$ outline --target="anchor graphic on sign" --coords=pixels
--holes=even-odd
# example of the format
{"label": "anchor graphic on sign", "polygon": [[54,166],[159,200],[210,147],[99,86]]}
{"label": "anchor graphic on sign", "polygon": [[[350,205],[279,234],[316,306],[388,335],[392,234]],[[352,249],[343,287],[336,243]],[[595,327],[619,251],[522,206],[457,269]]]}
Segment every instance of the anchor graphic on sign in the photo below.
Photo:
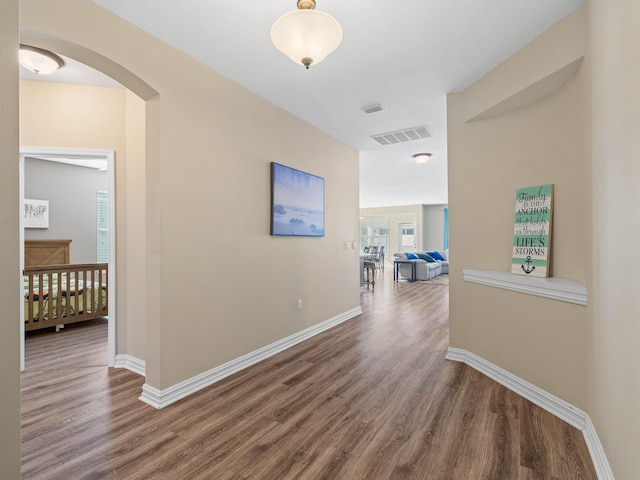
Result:
{"label": "anchor graphic on sign", "polygon": [[531,266],[531,261],[532,263],[531,256],[527,256],[526,262],[527,264],[527,268],[524,267],[524,265],[521,265],[522,270],[527,274],[529,274],[535,270],[535,265],[533,266]]}

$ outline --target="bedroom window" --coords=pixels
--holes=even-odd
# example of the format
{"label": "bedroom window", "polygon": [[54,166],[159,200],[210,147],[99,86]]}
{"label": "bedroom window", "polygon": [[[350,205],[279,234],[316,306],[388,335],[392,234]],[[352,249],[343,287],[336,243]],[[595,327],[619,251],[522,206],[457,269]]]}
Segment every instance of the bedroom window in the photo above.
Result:
{"label": "bedroom window", "polygon": [[97,210],[96,220],[97,226],[97,263],[107,263],[109,259],[109,226],[108,219],[109,215],[108,202],[108,191],[97,191],[97,202],[96,200]]}

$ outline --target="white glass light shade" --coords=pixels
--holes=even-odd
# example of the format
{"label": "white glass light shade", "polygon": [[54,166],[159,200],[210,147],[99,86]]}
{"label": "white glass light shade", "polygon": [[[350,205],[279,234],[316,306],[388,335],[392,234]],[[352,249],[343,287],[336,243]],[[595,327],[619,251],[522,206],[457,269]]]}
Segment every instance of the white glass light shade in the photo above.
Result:
{"label": "white glass light shade", "polygon": [[331,15],[315,10],[306,9],[289,12],[280,17],[273,25],[271,31],[271,38],[276,48],[286,55],[296,63],[301,63],[308,68],[310,64],[317,64],[338,47],[341,42],[343,34],[340,24]]}
{"label": "white glass light shade", "polygon": [[430,153],[419,153],[412,155],[412,156],[417,164],[423,164],[427,162],[430,158],[433,155]]}
{"label": "white glass light shade", "polygon": [[43,74],[45,75],[53,73],[64,65],[64,61],[57,55],[49,51],[29,46],[21,45],[19,52],[19,63],[25,68],[37,74]]}

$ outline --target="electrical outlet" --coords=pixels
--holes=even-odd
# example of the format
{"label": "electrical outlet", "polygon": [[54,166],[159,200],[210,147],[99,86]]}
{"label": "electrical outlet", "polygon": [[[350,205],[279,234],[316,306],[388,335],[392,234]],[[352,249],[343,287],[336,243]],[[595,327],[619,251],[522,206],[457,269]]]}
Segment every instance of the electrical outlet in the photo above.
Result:
{"label": "electrical outlet", "polygon": [[303,301],[302,299],[298,299],[297,302],[297,310],[302,310],[303,306]]}

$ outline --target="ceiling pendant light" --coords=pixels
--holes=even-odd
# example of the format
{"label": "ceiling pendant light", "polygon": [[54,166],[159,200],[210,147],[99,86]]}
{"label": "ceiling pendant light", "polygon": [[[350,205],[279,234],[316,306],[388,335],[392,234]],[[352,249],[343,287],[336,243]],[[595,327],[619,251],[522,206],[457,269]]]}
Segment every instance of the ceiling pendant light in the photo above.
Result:
{"label": "ceiling pendant light", "polygon": [[64,66],[64,62],[62,58],[50,51],[26,45],[21,44],[19,51],[19,63],[25,68],[37,74],[47,75],[52,73]]}
{"label": "ceiling pendant light", "polygon": [[339,46],[343,35],[342,28],[336,19],[326,13],[315,11],[316,4],[315,0],[297,0],[297,10],[287,13],[276,20],[271,29],[271,38],[276,48],[286,55],[296,63],[302,63],[308,70],[310,65],[319,63]]}
{"label": "ceiling pendant light", "polygon": [[429,160],[432,155],[431,153],[417,153],[412,155],[412,156],[417,164],[424,164]]}

